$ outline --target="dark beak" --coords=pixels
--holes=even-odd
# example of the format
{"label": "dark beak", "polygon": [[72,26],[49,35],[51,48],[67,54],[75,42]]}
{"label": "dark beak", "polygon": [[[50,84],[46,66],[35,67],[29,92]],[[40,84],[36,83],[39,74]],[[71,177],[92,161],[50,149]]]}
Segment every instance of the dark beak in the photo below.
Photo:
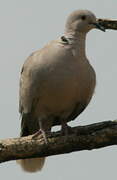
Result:
{"label": "dark beak", "polygon": [[95,28],[96,28],[104,32],[106,31],[104,27],[97,22],[91,24],[95,26]]}

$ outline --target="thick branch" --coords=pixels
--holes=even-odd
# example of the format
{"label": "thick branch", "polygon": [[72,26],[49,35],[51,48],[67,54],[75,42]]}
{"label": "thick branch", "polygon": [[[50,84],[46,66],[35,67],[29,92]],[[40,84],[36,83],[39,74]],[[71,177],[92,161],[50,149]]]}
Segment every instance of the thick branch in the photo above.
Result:
{"label": "thick branch", "polygon": [[66,138],[65,136],[61,136],[60,132],[56,132],[52,133],[51,134],[48,138],[49,143],[46,145],[42,139],[38,137],[36,140],[32,139],[32,136],[26,136],[28,137],[10,139],[2,140],[0,142],[0,162],[3,162],[11,160],[27,158],[38,157],[48,156],[67,153],[84,150],[90,150],[117,144],[117,121],[105,121],[107,122],[103,122],[85,126],[81,126],[72,128],[72,134],[71,134]]}

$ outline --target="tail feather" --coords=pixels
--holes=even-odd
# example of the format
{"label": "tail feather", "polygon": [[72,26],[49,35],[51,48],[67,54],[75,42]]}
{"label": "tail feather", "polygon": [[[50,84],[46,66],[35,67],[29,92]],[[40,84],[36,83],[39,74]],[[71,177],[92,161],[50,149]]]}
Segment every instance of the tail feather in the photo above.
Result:
{"label": "tail feather", "polygon": [[[27,136],[33,134],[39,130],[39,125],[37,120],[36,119],[32,119],[31,114],[24,114],[22,115],[21,130],[21,137],[23,136]],[[33,173],[34,172],[41,171],[42,167],[43,168],[45,160],[45,157],[41,158],[37,158],[25,159],[17,160],[17,163],[21,165],[21,168],[25,171]]]}
{"label": "tail feather", "polygon": [[32,159],[27,159],[17,160],[17,163],[20,164],[23,170],[31,173],[39,171],[41,171],[42,167],[43,168],[45,160],[45,158],[30,158]]}

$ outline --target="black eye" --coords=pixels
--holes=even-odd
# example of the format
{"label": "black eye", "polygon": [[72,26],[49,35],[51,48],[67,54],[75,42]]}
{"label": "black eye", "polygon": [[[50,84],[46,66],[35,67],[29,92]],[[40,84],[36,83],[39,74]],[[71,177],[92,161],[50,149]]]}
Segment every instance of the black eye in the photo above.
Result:
{"label": "black eye", "polygon": [[82,20],[85,20],[86,18],[85,14],[84,16],[83,14],[81,17]]}

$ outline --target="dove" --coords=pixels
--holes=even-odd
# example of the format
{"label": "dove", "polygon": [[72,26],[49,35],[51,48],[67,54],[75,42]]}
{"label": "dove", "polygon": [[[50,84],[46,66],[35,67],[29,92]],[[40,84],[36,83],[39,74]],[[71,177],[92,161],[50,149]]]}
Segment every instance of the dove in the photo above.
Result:
{"label": "dove", "polygon": [[[22,117],[21,128],[21,137],[41,133],[46,143],[47,143],[47,135],[51,130],[52,126],[61,125],[61,130],[63,134],[67,135],[70,129],[67,123],[73,120],[77,117],[82,113],[89,103],[93,95],[96,84],[96,76],[95,72],[88,59],[86,55],[86,36],[89,31],[95,28],[100,30],[105,31],[104,27],[99,24],[95,15],[91,12],[87,10],[76,10],[69,15],[65,25],[65,30],[61,37],[57,39],[50,42],[41,49],[33,53],[28,57],[23,66],[21,73],[20,81],[19,100],[19,111]],[[33,158],[31,159],[26,159],[18,161],[24,170],[30,172],[35,172],[41,170],[45,162],[45,158]]]}

